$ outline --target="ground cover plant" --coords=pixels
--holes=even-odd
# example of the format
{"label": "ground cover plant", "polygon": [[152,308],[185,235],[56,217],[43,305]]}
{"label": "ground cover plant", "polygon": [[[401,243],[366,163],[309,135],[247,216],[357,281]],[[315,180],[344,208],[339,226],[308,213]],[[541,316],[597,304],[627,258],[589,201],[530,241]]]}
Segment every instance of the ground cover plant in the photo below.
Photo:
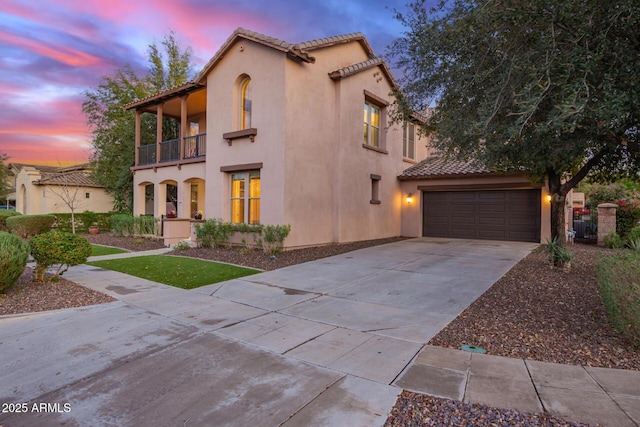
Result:
{"label": "ground cover plant", "polygon": [[128,251],[118,248],[106,246],[96,245],[92,245],[91,256],[96,256],[109,255],[114,254],[127,253]]}
{"label": "ground cover plant", "polygon": [[609,319],[616,329],[640,349],[640,252],[627,250],[628,251],[618,251],[613,255],[602,259],[597,266],[598,277],[600,284],[600,293]]}
{"label": "ground cover plant", "polygon": [[91,262],[87,264],[124,273],[157,282],[185,289],[191,289],[215,283],[258,273],[259,271],[253,269],[183,257],[155,255]]}

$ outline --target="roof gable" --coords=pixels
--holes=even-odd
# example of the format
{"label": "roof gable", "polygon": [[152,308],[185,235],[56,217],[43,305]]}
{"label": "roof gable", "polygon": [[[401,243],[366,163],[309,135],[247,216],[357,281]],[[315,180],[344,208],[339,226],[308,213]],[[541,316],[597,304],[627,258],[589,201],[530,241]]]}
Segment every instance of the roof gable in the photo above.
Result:
{"label": "roof gable", "polygon": [[242,28],[238,28],[234,32],[223,44],[217,52],[205,66],[201,72],[195,77],[194,82],[202,84],[206,83],[206,76],[217,64],[237,41],[242,39],[251,41],[271,48],[287,54],[290,58],[300,62],[306,62],[311,63],[315,62],[315,58],[304,51],[296,44],[292,44],[282,40],[268,36]]}

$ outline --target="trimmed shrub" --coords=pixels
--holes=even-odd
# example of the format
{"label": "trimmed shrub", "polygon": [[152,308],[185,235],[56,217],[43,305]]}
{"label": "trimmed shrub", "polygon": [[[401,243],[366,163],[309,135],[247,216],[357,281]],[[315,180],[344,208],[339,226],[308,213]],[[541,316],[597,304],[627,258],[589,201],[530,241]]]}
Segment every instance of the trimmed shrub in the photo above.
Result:
{"label": "trimmed shrub", "polygon": [[277,255],[282,249],[284,239],[287,237],[291,230],[291,226],[288,224],[284,225],[264,225],[262,243],[263,250],[266,255]]}
{"label": "trimmed shrub", "polygon": [[23,238],[28,239],[36,235],[50,231],[55,221],[55,215],[19,215],[7,218],[6,221],[7,227],[12,234],[15,234]]}
{"label": "trimmed shrub", "polygon": [[40,234],[32,238],[30,243],[31,249],[31,254],[36,262],[35,277],[36,281],[45,282],[45,273],[48,268],[54,265],[60,265],[51,280],[55,280],[65,272],[71,266],[78,265],[86,262],[91,253],[91,245],[87,239],[71,233],[59,231],[51,231],[46,233]]}
{"label": "trimmed shrub", "polygon": [[609,248],[616,249],[624,247],[625,243],[623,239],[615,232],[612,232],[605,236],[604,241],[605,239],[605,245]]}
{"label": "trimmed shrub", "polygon": [[115,214],[110,216],[110,226],[112,233],[117,236],[124,236],[128,237],[133,236],[140,237],[153,236],[157,235],[157,228],[158,220],[152,216],[134,216],[130,214]]}
{"label": "trimmed shrub", "polygon": [[7,227],[6,222],[7,218],[14,216],[18,216],[22,214],[13,210],[0,210],[0,231],[3,231],[8,232],[9,230]]}
{"label": "trimmed shrub", "polygon": [[20,276],[24,270],[27,262],[29,251],[29,246],[27,242],[15,235],[5,232],[0,231],[0,268],[2,272],[0,275],[0,292],[12,286]]}
{"label": "trimmed shrub", "polygon": [[616,213],[616,230],[618,234],[622,237],[626,237],[629,232],[635,227],[636,227],[640,218],[640,206],[625,203],[622,201],[618,201],[619,207]]}
{"label": "trimmed shrub", "polygon": [[600,286],[600,293],[610,321],[617,330],[636,346],[640,348],[640,283],[638,279],[640,275],[640,253],[629,251],[621,251],[612,256],[604,258],[597,264],[597,273]]}
{"label": "trimmed shrub", "polygon": [[230,223],[225,222],[221,219],[213,218],[195,225],[196,238],[201,246],[206,247],[215,247],[229,244],[229,237],[235,232],[234,225]]}

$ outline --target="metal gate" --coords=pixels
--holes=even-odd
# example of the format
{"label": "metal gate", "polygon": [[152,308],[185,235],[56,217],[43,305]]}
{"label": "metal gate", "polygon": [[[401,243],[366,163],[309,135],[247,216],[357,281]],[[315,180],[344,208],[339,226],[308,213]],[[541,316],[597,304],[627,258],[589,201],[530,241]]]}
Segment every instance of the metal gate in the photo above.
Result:
{"label": "metal gate", "polygon": [[597,243],[597,211],[586,208],[573,208],[573,221],[572,228],[575,233],[575,241],[583,243]]}

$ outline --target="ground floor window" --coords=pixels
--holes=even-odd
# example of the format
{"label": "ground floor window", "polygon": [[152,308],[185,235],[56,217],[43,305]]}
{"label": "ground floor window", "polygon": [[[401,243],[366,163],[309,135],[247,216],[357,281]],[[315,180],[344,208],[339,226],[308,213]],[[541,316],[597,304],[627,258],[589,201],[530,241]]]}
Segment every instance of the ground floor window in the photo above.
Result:
{"label": "ground floor window", "polygon": [[260,171],[249,171],[247,172],[232,173],[231,190],[231,223],[237,223],[260,224]]}

